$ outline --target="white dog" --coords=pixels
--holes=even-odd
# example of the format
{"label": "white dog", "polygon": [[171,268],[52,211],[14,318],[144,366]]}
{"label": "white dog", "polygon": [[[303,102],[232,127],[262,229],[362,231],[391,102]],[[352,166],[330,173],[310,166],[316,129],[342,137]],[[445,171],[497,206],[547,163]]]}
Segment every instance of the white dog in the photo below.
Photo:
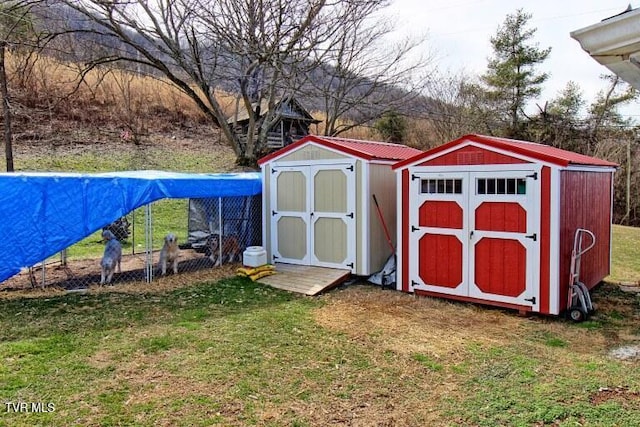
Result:
{"label": "white dog", "polygon": [[176,274],[178,273],[178,267],[179,249],[176,236],[172,233],[169,233],[164,240],[164,244],[161,250],[160,254],[159,263],[159,267],[163,276],[166,274],[167,265],[170,264],[172,265],[173,273]]}
{"label": "white dog", "polygon": [[107,242],[105,248],[103,257],[101,261],[101,284],[110,283],[113,277],[117,265],[118,273],[122,272],[121,270],[122,246],[111,231],[106,230],[102,232],[102,238]]}

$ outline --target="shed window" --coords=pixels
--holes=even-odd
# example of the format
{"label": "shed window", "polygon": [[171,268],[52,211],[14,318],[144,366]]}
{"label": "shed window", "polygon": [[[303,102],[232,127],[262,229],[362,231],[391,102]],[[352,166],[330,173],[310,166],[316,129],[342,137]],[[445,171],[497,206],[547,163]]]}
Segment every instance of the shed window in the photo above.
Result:
{"label": "shed window", "polygon": [[421,188],[420,192],[423,194],[462,194],[462,179],[421,179]]}
{"label": "shed window", "polygon": [[482,195],[487,194],[509,194],[526,195],[526,179],[522,178],[477,178],[476,183],[476,194]]}

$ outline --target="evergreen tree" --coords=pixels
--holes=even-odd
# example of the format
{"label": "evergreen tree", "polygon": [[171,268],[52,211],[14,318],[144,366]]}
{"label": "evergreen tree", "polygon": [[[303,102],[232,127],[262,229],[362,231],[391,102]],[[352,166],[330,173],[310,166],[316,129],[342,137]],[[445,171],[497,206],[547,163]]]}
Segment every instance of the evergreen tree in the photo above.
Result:
{"label": "evergreen tree", "polygon": [[542,85],[548,78],[548,73],[536,73],[536,67],[544,61],[550,53],[551,48],[540,49],[537,44],[531,43],[537,29],[526,28],[532,15],[525,13],[522,9],[518,9],[515,14],[509,14],[490,41],[493,49],[493,57],[489,59],[487,72],[481,77],[486,87],[488,98],[494,106],[504,112],[504,133],[511,137],[520,137],[522,130],[522,118],[527,101],[535,98],[540,94]]}
{"label": "evergreen tree", "polygon": [[397,143],[403,142],[406,137],[407,131],[407,124],[405,118],[394,111],[389,112],[384,114],[382,118],[375,123],[375,128],[386,142]]}

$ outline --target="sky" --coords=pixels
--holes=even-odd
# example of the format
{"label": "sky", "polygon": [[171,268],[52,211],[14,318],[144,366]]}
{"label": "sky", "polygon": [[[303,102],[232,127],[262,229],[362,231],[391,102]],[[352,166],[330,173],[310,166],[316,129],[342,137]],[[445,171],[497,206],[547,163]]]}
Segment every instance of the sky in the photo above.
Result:
{"label": "sky", "polygon": [[[606,74],[610,71],[592,59],[570,35],[571,32],[597,23],[604,19],[622,12],[630,5],[629,0],[455,0],[394,0],[386,12],[396,20],[397,31],[418,34],[427,33],[427,45],[434,53],[438,66],[441,70],[464,71],[479,75],[487,70],[487,60],[493,53],[490,40],[507,16],[521,8],[532,16],[527,27],[537,29],[532,41],[542,48],[551,47],[551,55],[537,68],[541,72],[546,72],[551,76],[544,84],[543,92],[537,102],[541,104],[557,96],[569,81],[574,81],[581,87],[585,99],[590,103],[599,91],[607,86],[598,76]],[[640,107],[626,108],[622,113],[640,120]],[[640,0],[630,2],[633,8],[640,7]]]}

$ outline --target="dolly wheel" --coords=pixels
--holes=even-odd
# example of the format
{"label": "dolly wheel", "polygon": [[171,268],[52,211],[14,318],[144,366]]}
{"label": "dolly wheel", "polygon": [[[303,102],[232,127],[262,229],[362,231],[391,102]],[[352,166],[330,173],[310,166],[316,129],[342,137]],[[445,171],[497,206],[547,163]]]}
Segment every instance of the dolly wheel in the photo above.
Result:
{"label": "dolly wheel", "polygon": [[570,309],[569,314],[569,318],[573,321],[577,323],[584,321],[586,318],[586,313],[580,308],[575,307]]}

